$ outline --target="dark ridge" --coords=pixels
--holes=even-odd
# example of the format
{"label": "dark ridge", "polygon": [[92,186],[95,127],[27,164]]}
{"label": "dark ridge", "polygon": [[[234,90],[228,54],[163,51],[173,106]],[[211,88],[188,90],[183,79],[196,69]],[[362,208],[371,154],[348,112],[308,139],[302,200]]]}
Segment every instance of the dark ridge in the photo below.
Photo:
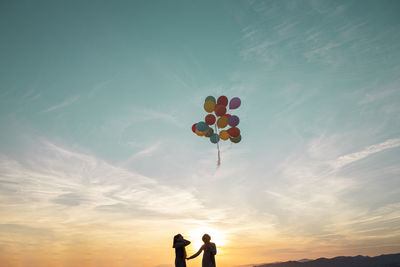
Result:
{"label": "dark ridge", "polygon": [[359,255],[354,257],[346,256],[340,256],[329,259],[327,258],[319,258],[315,260],[303,261],[292,261],[276,263],[272,263],[259,265],[255,265],[254,267],[400,267],[400,254],[388,254],[374,257],[364,256]]}

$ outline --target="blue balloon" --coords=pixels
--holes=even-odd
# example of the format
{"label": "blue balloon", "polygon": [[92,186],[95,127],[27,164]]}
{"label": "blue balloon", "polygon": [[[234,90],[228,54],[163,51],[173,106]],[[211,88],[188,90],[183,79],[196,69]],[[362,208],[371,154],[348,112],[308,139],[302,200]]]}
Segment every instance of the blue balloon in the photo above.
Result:
{"label": "blue balloon", "polygon": [[210,127],[204,122],[202,121],[196,124],[196,129],[201,132],[207,131],[206,130]]}
{"label": "blue balloon", "polygon": [[215,144],[216,143],[218,143],[220,139],[219,135],[215,134],[214,134],[210,137],[210,141]]}

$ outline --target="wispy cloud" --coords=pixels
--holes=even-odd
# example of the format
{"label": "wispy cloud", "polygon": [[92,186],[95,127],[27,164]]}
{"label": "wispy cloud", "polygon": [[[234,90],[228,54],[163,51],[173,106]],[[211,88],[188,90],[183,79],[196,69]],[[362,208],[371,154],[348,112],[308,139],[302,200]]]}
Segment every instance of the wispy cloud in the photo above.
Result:
{"label": "wispy cloud", "polygon": [[328,62],[333,63],[332,56],[332,50],[342,45],[342,43],[334,43],[330,42],[332,43],[327,43],[322,45],[322,46],[315,47],[314,49],[307,51],[306,51],[304,55],[307,60],[310,61],[317,59],[327,60]]}
{"label": "wispy cloud", "polygon": [[376,92],[367,92],[363,98],[359,101],[359,104],[362,105],[372,103],[378,101],[382,101],[382,99],[386,98],[394,94],[399,92],[399,89],[398,89],[390,88],[392,89],[380,90]]}
{"label": "wispy cloud", "polygon": [[36,89],[38,88],[33,87],[24,94],[23,97],[24,98],[29,101],[31,101],[35,100],[40,97],[42,93],[41,92]]}
{"label": "wispy cloud", "polygon": [[76,95],[74,96],[73,96],[64,100],[64,101],[55,105],[49,107],[41,111],[43,113],[51,112],[52,111],[62,108],[66,107],[73,104],[74,103],[80,98],[78,97],[80,96]]}
{"label": "wispy cloud", "polygon": [[89,91],[88,94],[89,97],[93,97],[97,94],[102,90],[106,88],[110,83],[113,80],[111,79],[95,84]]}
{"label": "wispy cloud", "polygon": [[371,155],[382,151],[388,149],[395,148],[400,146],[400,138],[396,138],[394,139],[390,139],[378,144],[372,145],[360,151],[344,155],[336,159],[332,164],[335,170],[343,167],[354,162],[361,160]]}
{"label": "wispy cloud", "polygon": [[[326,245],[327,240],[338,247],[346,245],[346,240],[351,240],[359,246],[361,241],[370,238],[390,241],[391,238],[398,237],[399,229],[395,228],[397,233],[388,235],[388,231],[393,228],[394,222],[398,223],[400,218],[393,208],[399,204],[389,198],[381,204],[367,210],[356,203],[365,197],[363,190],[366,177],[370,170],[357,169],[349,173],[343,172],[343,167],[385,150],[400,147],[400,138],[390,139],[374,145],[369,146],[363,150],[343,155],[342,152],[349,149],[340,136],[323,136],[309,143],[306,151],[295,153],[282,162],[274,176],[277,180],[274,185],[269,185],[265,191],[265,198],[269,205],[264,210],[274,215],[279,224],[279,228],[277,232],[279,236],[286,235],[294,237],[302,236],[302,242],[317,242]],[[386,187],[391,185],[387,184],[370,195],[370,199],[381,199],[380,192],[389,195],[395,195],[397,188]],[[385,168],[392,174],[398,172],[398,168],[382,165],[379,174],[385,173]],[[370,231],[371,235],[363,235],[363,231]],[[366,225],[362,222],[371,222]]]}
{"label": "wispy cloud", "polygon": [[[0,188],[4,193],[2,197],[2,207],[19,202],[26,207],[33,205],[46,205],[48,211],[57,209],[57,205],[67,206],[84,212],[75,218],[85,217],[92,213],[92,219],[99,217],[96,213],[103,211],[112,211],[128,218],[133,214],[137,218],[139,210],[147,211],[161,218],[179,214],[179,218],[189,217],[194,218],[206,217],[214,211],[205,208],[199,199],[190,191],[160,184],[156,180],[128,171],[121,167],[109,164],[92,156],[68,150],[48,142],[42,142],[39,150],[34,157],[21,162],[10,159],[3,155],[0,159],[0,174],[2,178]],[[137,153],[136,157],[147,155],[158,148],[159,143]],[[32,201],[24,201],[29,198]],[[46,215],[52,217],[51,213]]]}
{"label": "wispy cloud", "polygon": [[161,146],[161,142],[155,142],[157,143],[153,143],[141,150],[132,155],[132,156],[123,162],[122,161],[121,166],[125,166],[137,159],[143,157],[151,156],[155,151],[159,150],[160,146]]}
{"label": "wispy cloud", "polygon": [[[123,128],[134,123],[149,121],[156,120],[163,121],[167,123],[172,124],[179,127],[184,127],[184,125],[178,118],[175,114],[175,110],[159,110],[151,108],[143,107],[138,107],[127,111],[123,116],[118,119],[118,123],[120,123]],[[114,124],[115,120],[113,119],[110,123]]]}

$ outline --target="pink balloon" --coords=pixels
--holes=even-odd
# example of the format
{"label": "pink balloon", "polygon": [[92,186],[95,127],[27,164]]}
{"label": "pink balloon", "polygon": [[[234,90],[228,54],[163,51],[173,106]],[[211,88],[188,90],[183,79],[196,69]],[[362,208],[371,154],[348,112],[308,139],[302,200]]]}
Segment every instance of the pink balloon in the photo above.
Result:
{"label": "pink balloon", "polygon": [[239,97],[235,97],[231,99],[229,105],[229,109],[236,109],[241,105],[241,101]]}

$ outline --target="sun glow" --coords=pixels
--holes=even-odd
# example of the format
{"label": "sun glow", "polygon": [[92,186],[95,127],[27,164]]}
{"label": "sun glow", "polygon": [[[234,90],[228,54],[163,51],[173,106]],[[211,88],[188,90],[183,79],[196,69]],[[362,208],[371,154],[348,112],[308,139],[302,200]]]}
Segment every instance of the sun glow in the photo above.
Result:
{"label": "sun glow", "polygon": [[215,243],[217,247],[220,247],[226,244],[226,235],[224,232],[208,227],[200,227],[195,229],[188,234],[189,239],[192,243],[193,248],[197,250],[198,249],[203,245],[202,236],[207,233],[207,234],[211,236],[211,242]]}

